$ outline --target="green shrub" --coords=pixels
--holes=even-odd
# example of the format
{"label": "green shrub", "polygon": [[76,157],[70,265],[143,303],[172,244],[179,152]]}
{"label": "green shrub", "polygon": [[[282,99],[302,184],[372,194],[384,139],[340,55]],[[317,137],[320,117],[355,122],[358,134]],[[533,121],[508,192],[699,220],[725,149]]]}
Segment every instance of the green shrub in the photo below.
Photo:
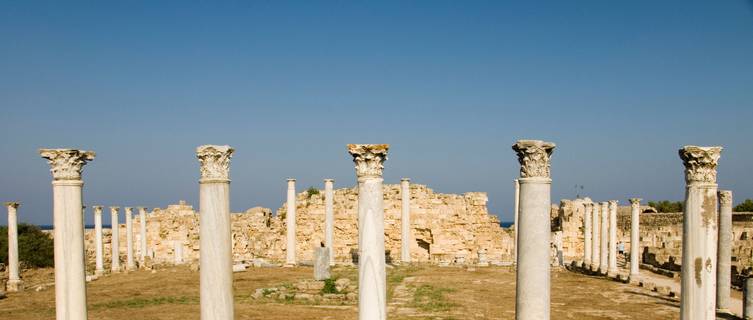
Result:
{"label": "green shrub", "polygon": [[314,195],[319,195],[320,193],[319,189],[316,188],[312,186],[313,187],[309,187],[306,192],[307,192],[308,199],[309,198],[310,198]]}
{"label": "green shrub", "polygon": [[655,208],[658,212],[663,213],[670,213],[683,212],[684,208],[684,203],[680,201],[673,202],[673,201],[664,200],[662,201],[648,201],[648,205]]}
{"label": "green shrub", "polygon": [[[42,231],[37,225],[23,224],[18,224],[18,236],[19,260],[22,266],[27,267],[49,267],[54,266],[54,250],[53,239],[47,234]],[[8,265],[8,246],[7,225],[0,227],[0,262]]]}
{"label": "green shrub", "polygon": [[753,212],[753,200],[749,199],[746,199],[746,200],[734,207],[733,210],[736,212]]}
{"label": "green shrub", "polygon": [[323,294],[327,294],[331,293],[334,294],[339,293],[336,287],[335,280],[335,279],[330,278],[324,280],[324,286],[321,291]]}

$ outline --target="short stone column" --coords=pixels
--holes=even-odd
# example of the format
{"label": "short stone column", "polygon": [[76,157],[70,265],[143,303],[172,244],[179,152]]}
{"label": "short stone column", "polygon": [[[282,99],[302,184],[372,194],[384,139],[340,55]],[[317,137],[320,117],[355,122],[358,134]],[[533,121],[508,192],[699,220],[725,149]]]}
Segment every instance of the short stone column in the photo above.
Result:
{"label": "short stone column", "polygon": [[297,264],[296,249],[296,195],[295,185],[296,179],[290,178],[287,179],[288,187],[287,191],[286,230],[286,266],[294,266]]}
{"label": "short stone column", "polygon": [[146,261],[147,251],[147,236],[146,217],[147,211],[146,213],[147,208],[143,207],[138,207],[139,214],[140,230],[140,245],[139,260],[143,268]]}
{"label": "short stone column", "polygon": [[592,213],[593,207],[592,203],[588,202],[583,202],[584,214],[583,226],[584,232],[584,247],[583,268],[589,268],[591,264],[592,251]]}
{"label": "short stone column", "polygon": [[95,231],[95,275],[100,276],[104,274],[103,240],[102,223],[102,214],[103,206],[93,206],[94,219]]}
{"label": "short stone column", "polygon": [[745,279],[743,286],[743,318],[745,320],[749,320],[753,319],[753,278],[750,277]]}
{"label": "short stone column", "polygon": [[314,248],[314,280],[319,281],[323,281],[331,278],[330,270],[330,266],[329,249],[326,247],[320,247],[318,246]]}
{"label": "short stone column", "polygon": [[197,157],[200,163],[200,284],[200,298],[201,320],[225,320],[234,318],[234,307],[232,265],[232,245],[229,195],[230,191],[229,166],[234,149],[229,146],[203,145],[196,149]]}
{"label": "short stone column", "polygon": [[600,269],[601,253],[601,220],[600,207],[599,203],[592,203],[592,248],[591,271],[596,272]]}
{"label": "short stone column", "polygon": [[117,273],[121,271],[120,262],[119,237],[119,207],[112,206],[114,207],[110,207],[111,215],[111,273]]}
{"label": "short stone column", "polygon": [[6,202],[5,204],[7,208],[8,216],[8,224],[7,228],[8,242],[8,273],[7,292],[15,292],[22,291],[23,287],[23,283],[20,276],[18,246],[17,208],[21,205],[17,202]]}
{"label": "short stone column", "polygon": [[551,227],[550,216],[551,200],[550,157],[555,147],[554,143],[537,140],[520,140],[511,147],[517,154],[520,165],[520,198],[518,235],[519,247],[517,253],[516,284],[516,320],[541,320],[550,318],[550,247]]}
{"label": "short stone column", "polygon": [[618,200],[610,200],[608,205],[609,209],[609,257],[608,274],[616,275],[618,271],[617,266],[617,233],[616,235],[617,227],[617,212]]}
{"label": "short stone column", "polygon": [[631,215],[630,260],[630,278],[634,279],[639,276],[640,242],[639,232],[640,216],[640,201],[643,199],[637,198],[631,198],[629,200],[631,204]]}
{"label": "short stone column", "polygon": [[683,219],[683,235],[681,289],[681,302],[680,319],[685,320],[706,319],[711,320],[716,318],[715,298],[716,294],[716,271],[718,224],[716,170],[722,147],[708,147],[686,146],[679,150],[679,155],[685,165],[685,176],[687,185]]}
{"label": "short stone column", "polygon": [[325,196],[325,247],[328,248],[329,254],[329,265],[331,266],[335,265],[334,246],[334,215],[333,192],[333,187],[334,179],[325,179]]}
{"label": "short stone column", "polygon": [[517,264],[518,237],[519,211],[519,197],[520,185],[518,179],[514,179],[514,235],[515,237],[514,242],[513,255],[514,259],[514,263]]}
{"label": "short stone column", "polygon": [[173,248],[174,264],[177,265],[182,265],[184,261],[183,256],[183,242],[179,240],[175,240],[174,242],[173,240]]}
{"label": "short stone column", "polygon": [[410,244],[413,242],[411,234],[410,211],[410,178],[403,178],[401,181],[401,262],[406,263],[411,263]]}
{"label": "short stone column", "polygon": [[387,318],[386,303],[386,283],[384,231],[383,176],[383,164],[387,159],[389,144],[348,144],[348,151],[352,155],[355,166],[358,184],[358,225],[359,239],[358,243],[359,257],[359,320],[383,320]]}
{"label": "short stone column", "polygon": [[732,220],[732,192],[728,190],[720,190],[718,193],[719,209],[717,267],[717,286],[716,307],[718,311],[730,312],[730,297],[731,275],[731,260],[732,256],[731,251],[733,243]]}
{"label": "short stone column", "polygon": [[85,255],[84,242],[84,228],[82,192],[83,182],[81,178],[83,167],[86,163],[93,160],[95,156],[95,152],[71,149],[40,149],[41,157],[47,159],[51,167],[53,191],[54,254],[55,272],[55,290],[56,320],[87,320]]}
{"label": "short stone column", "polygon": [[133,215],[131,207],[125,207],[124,210],[126,217],[126,270],[131,271],[135,270],[135,264],[133,251]]}
{"label": "short stone column", "polygon": [[601,202],[601,206],[600,245],[600,263],[599,272],[603,274],[607,274],[609,261],[608,262],[609,254],[609,217],[610,213],[609,211],[608,202]]}

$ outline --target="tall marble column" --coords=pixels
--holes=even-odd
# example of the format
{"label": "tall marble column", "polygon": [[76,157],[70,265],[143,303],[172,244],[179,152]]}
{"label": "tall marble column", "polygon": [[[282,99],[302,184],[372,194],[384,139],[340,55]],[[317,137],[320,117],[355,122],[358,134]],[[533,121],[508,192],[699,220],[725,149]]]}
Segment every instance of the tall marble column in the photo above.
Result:
{"label": "tall marble column", "polygon": [[288,181],[287,198],[286,227],[287,227],[286,238],[286,266],[294,266],[297,264],[296,251],[296,194],[295,185],[296,179],[290,178],[286,180]]}
{"label": "tall marble column", "polygon": [[554,143],[537,140],[520,140],[511,147],[516,152],[521,166],[519,182],[520,188],[520,198],[518,235],[519,247],[517,253],[516,284],[516,320],[541,320],[550,318],[550,242],[551,224],[550,220],[551,192],[550,157],[555,147]]}
{"label": "tall marble column", "polygon": [[587,268],[591,265],[591,261],[592,251],[591,253],[592,245],[592,222],[591,220],[593,207],[591,202],[583,202],[584,212],[584,248],[583,267]]}
{"label": "tall marble column", "polygon": [[635,278],[639,275],[640,243],[639,231],[640,217],[640,201],[643,199],[637,198],[631,198],[629,200],[631,204],[631,235],[630,239],[631,243],[630,252],[630,278]]}
{"label": "tall marble column", "polygon": [[329,262],[331,266],[335,265],[334,235],[334,216],[333,193],[333,187],[334,179],[325,179],[325,245],[328,249],[329,253]]}
{"label": "tall marble column", "polygon": [[749,277],[744,280],[743,289],[743,320],[749,320],[753,319],[753,278]]}
{"label": "tall marble column", "polygon": [[234,318],[233,278],[232,273],[232,252],[231,223],[229,199],[230,186],[229,169],[230,162],[234,149],[229,146],[203,145],[196,149],[197,157],[200,163],[200,267],[200,310],[202,320],[225,320]]}
{"label": "tall marble column", "polygon": [[383,179],[382,174],[389,147],[387,144],[348,144],[348,152],[352,155],[355,166],[358,184],[358,223],[359,239],[358,243],[359,253],[359,320],[383,320],[387,318],[386,303],[386,283],[384,231]]}
{"label": "tall marble column", "polygon": [[600,207],[599,203],[592,203],[592,224],[593,222],[592,233],[593,236],[592,241],[592,248],[591,271],[596,272],[600,269],[601,253],[601,220]]}
{"label": "tall marble column", "polygon": [[403,178],[401,181],[401,262],[406,263],[411,263],[410,249],[410,245],[413,241],[411,235],[410,210],[410,178]]}
{"label": "tall marble column", "polygon": [[81,178],[83,167],[86,163],[93,160],[95,156],[95,152],[71,149],[40,149],[41,157],[47,159],[51,167],[53,191],[54,252],[56,320],[83,320],[87,319],[84,242],[84,226],[82,196],[83,182]]}
{"label": "tall marble column", "polygon": [[733,243],[732,220],[732,192],[728,190],[721,190],[718,192],[719,208],[718,238],[717,257],[717,284],[716,309],[722,311],[729,312],[730,308],[731,265],[731,250]]}
{"label": "tall marble column", "polygon": [[606,202],[601,202],[601,218],[600,233],[601,231],[600,240],[600,265],[599,272],[603,274],[607,274],[608,267],[609,249],[609,217],[610,213],[608,205],[608,202],[604,201]]}
{"label": "tall marble column", "polygon": [[140,232],[140,261],[143,267],[146,260],[147,252],[147,244],[146,209],[148,208],[142,207],[138,207],[139,212]]}
{"label": "tall marble column", "polygon": [[121,271],[120,262],[119,237],[119,217],[118,219],[119,211],[119,207],[114,206],[110,207],[111,215],[111,273],[117,273]]}
{"label": "tall marble column", "polygon": [[8,224],[7,228],[8,242],[8,274],[7,291],[12,292],[22,291],[23,287],[23,283],[20,277],[18,249],[17,208],[21,205],[17,202],[6,202],[5,204],[7,208],[8,216]]}
{"label": "tall marble column", "polygon": [[94,217],[95,233],[95,275],[100,276],[104,274],[103,242],[102,225],[102,206],[93,206]]}
{"label": "tall marble column", "polygon": [[618,271],[617,266],[617,237],[616,233],[617,229],[617,210],[618,200],[612,200],[608,202],[609,212],[609,257],[608,274],[616,275]]}
{"label": "tall marble column", "polygon": [[717,199],[716,168],[722,147],[708,147],[686,146],[679,150],[679,155],[685,165],[686,194],[683,218],[683,235],[681,289],[681,305],[680,316],[681,320],[715,319],[716,273],[717,221]]}
{"label": "tall marble column", "polygon": [[513,254],[514,258],[514,263],[517,264],[518,237],[519,211],[519,195],[520,185],[518,179],[514,179],[514,234],[515,238]]}
{"label": "tall marble column", "polygon": [[126,253],[127,257],[126,262],[126,270],[131,271],[135,270],[135,264],[133,252],[133,224],[132,220],[133,216],[131,207],[125,207],[124,210],[126,217]]}

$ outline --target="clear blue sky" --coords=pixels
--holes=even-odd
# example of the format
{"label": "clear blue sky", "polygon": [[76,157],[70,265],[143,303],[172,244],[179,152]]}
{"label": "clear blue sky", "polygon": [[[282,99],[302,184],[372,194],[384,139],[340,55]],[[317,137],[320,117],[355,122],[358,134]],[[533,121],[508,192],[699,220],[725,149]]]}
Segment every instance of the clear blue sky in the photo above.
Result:
{"label": "clear blue sky", "polygon": [[736,201],[753,197],[753,128],[753,3],[749,1],[559,1],[526,3],[446,1],[403,2],[322,1],[188,4],[184,2],[100,3],[5,1],[0,4],[0,201],[21,200],[20,221],[43,224],[52,222],[49,165],[36,153],[39,147],[71,147],[97,151],[97,158],[85,168],[85,204],[162,207],[184,198],[197,207],[199,170],[194,150],[200,144],[230,144],[237,149],[231,165],[231,209],[236,212],[259,205],[276,209],[285,201],[286,177],[297,177],[300,188],[322,186],[324,178],[336,178],[336,187],[353,186],[355,175],[346,143],[391,143],[384,182],[397,183],[404,176],[443,192],[486,191],[490,195],[489,210],[509,221],[512,216],[513,181],[519,167],[510,146],[519,138],[542,139],[558,143],[552,161],[552,201],[573,197],[575,184],[586,186],[583,193],[601,201],[639,196],[647,200],[684,199],[683,167],[676,150],[686,144],[725,146],[718,171],[720,188],[733,189]]}

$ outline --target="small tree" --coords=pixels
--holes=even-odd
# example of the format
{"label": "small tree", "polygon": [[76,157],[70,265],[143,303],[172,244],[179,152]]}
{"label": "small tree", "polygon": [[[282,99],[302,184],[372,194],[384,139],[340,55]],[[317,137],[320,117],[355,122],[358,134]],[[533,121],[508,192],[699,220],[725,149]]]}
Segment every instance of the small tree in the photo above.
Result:
{"label": "small tree", "polygon": [[733,208],[733,211],[738,212],[753,212],[753,200],[749,199],[744,200],[744,201]]}
{"label": "small tree", "polygon": [[319,189],[316,188],[312,186],[308,188],[306,192],[307,192],[308,199],[309,198],[310,198],[314,195],[319,195],[320,193]]}
{"label": "small tree", "polygon": [[[41,230],[38,226],[29,224],[18,224],[18,242],[19,260],[21,264],[30,267],[50,267],[54,265],[54,243],[52,238]],[[0,228],[0,262],[8,265],[8,248],[7,225]]]}

